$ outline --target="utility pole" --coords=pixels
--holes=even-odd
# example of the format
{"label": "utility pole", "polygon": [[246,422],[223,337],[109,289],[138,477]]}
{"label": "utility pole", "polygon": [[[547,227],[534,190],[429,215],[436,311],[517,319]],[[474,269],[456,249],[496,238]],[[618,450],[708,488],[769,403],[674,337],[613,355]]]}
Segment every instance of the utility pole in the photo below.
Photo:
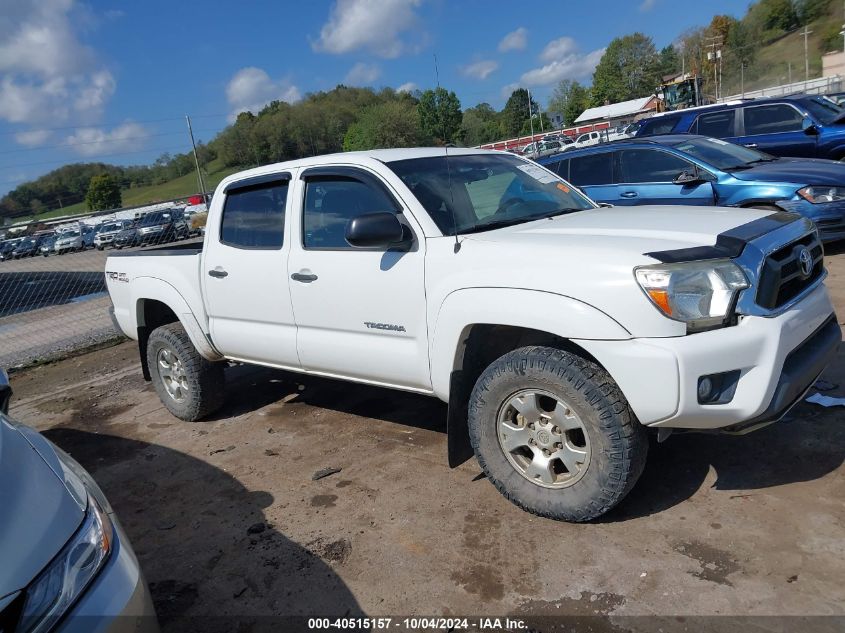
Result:
{"label": "utility pole", "polygon": [[741,97],[744,98],[744,75],[745,61],[741,62]]}
{"label": "utility pole", "polygon": [[804,41],[805,72],[805,89],[806,87],[806,83],[809,78],[809,68],[808,45],[808,35],[813,32],[808,30],[808,26],[805,26],[803,31]]}
{"label": "utility pole", "polygon": [[533,114],[531,102],[530,89],[527,88],[529,117],[531,137],[532,144],[534,141]]}
{"label": "utility pole", "polygon": [[[716,36],[714,37],[704,38],[712,43],[704,45],[712,49],[707,55],[707,59],[713,63],[714,81],[714,91],[717,102],[719,98],[719,76],[718,74],[721,61],[721,36]],[[719,60],[717,64],[717,59]]]}
{"label": "utility pole", "polygon": [[203,199],[207,205],[206,190],[200,167],[194,138],[190,119],[188,115],[186,115],[186,119],[194,155],[198,181],[198,185]]}

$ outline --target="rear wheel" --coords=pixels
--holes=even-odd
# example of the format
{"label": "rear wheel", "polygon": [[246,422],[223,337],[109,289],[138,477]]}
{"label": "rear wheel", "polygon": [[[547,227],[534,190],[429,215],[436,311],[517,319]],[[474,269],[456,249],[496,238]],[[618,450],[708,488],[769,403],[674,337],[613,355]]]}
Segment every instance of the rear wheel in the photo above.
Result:
{"label": "rear wheel", "polygon": [[469,405],[469,433],[476,457],[488,478],[504,496],[523,509],[541,516],[579,522],[593,519],[607,512],[626,496],[642,473],[648,449],[646,429],[634,418],[623,395],[611,377],[600,367],[571,353],[547,347],[526,347],[508,353],[490,365],[476,383]]}
{"label": "rear wheel", "polygon": [[147,345],[147,361],[154,387],[165,407],[176,417],[188,421],[196,421],[210,414],[220,408],[224,401],[224,390],[225,380],[223,363],[208,361],[199,354],[181,324],[171,323],[157,328],[150,334]]}

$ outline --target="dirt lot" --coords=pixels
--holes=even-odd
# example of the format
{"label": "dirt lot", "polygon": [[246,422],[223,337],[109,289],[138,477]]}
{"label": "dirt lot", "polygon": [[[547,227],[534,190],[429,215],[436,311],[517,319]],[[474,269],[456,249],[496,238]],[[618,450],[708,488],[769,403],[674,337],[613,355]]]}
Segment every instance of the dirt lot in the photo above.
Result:
{"label": "dirt lot", "polygon": [[[98,479],[126,528],[148,578],[164,630],[210,629],[182,616],[313,615],[422,615],[613,616],[590,624],[594,630],[657,630],[654,619],[625,616],[667,616],[662,628],[694,629],[700,615],[819,616],[782,629],[782,621],[765,619],[741,625],[719,618],[705,620],[721,630],[836,630],[845,624],[845,409],[800,404],[785,421],[743,438],[685,434],[653,447],[645,473],[628,500],[600,521],[585,525],[563,524],[530,516],[503,500],[471,461],[452,471],[446,466],[445,405],[424,397],[243,366],[229,369],[226,408],[210,420],[189,425],[172,418],[140,376],[134,345],[128,343],[14,375],[15,414],[74,455]],[[845,254],[829,258],[830,283],[841,318],[845,318]],[[841,356],[824,378],[835,386],[829,395],[845,395],[845,360]],[[315,482],[311,475],[327,466],[343,469]]]}

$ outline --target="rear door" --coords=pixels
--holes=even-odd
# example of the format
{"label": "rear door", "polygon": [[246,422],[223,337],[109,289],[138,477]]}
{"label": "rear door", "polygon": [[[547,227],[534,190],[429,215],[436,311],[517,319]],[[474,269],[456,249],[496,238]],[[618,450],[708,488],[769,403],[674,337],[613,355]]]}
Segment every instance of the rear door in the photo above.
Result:
{"label": "rear door", "polygon": [[695,173],[695,165],[684,159],[659,148],[632,148],[617,150],[618,162],[618,205],[660,204],[683,205],[715,205],[712,185],[709,181],[685,184],[674,184],[673,180],[684,172]]}
{"label": "rear door", "polygon": [[[613,151],[602,151],[569,158],[569,182],[583,190],[590,198],[597,202],[605,202],[613,204],[617,202],[617,189],[614,183],[613,170]],[[560,172],[561,177],[566,177]]]}
{"label": "rear door", "polygon": [[804,114],[791,103],[771,104],[745,106],[742,110],[743,121],[742,135],[735,141],[749,147],[779,156],[800,157],[815,157],[817,136],[806,134],[803,128]]}
{"label": "rear door", "polygon": [[727,140],[731,142],[737,142],[737,109],[727,109],[700,115],[697,119],[691,131],[691,133]]}
{"label": "rear door", "polygon": [[304,170],[297,184],[296,236],[293,241],[290,259],[291,292],[298,330],[297,346],[303,369],[313,372],[379,383],[414,390],[431,391],[428,352],[424,276],[425,240],[416,237],[409,248],[397,249],[352,247],[345,240],[346,225],[352,219],[366,213],[393,212],[418,237],[423,233],[410,215],[402,214],[403,207],[396,193],[376,173],[357,167],[316,167]]}
{"label": "rear door", "polygon": [[209,227],[214,233],[206,236],[201,272],[212,340],[216,348],[230,358],[298,369],[299,363],[296,348],[296,329],[289,290],[287,261],[290,248],[285,219],[287,214],[291,173],[280,173],[234,183],[225,190],[221,218],[214,228]]}

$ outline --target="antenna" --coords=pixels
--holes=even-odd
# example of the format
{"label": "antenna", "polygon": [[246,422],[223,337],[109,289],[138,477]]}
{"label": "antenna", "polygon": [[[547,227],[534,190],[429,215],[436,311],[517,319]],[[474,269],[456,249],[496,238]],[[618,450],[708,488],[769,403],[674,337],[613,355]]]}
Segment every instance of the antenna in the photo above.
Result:
{"label": "antenna", "polygon": [[[453,232],[455,240],[454,253],[458,253],[461,247],[458,237],[457,228],[457,223],[454,210],[454,197],[452,187],[451,173],[448,155],[448,148],[449,142],[445,125],[445,118],[441,117],[446,167],[447,167],[447,178],[451,205],[449,208],[453,223]],[[440,90],[439,72],[436,53],[433,53],[436,79],[436,84],[438,91]],[[435,92],[435,109],[438,105],[437,100],[439,94]]]}

